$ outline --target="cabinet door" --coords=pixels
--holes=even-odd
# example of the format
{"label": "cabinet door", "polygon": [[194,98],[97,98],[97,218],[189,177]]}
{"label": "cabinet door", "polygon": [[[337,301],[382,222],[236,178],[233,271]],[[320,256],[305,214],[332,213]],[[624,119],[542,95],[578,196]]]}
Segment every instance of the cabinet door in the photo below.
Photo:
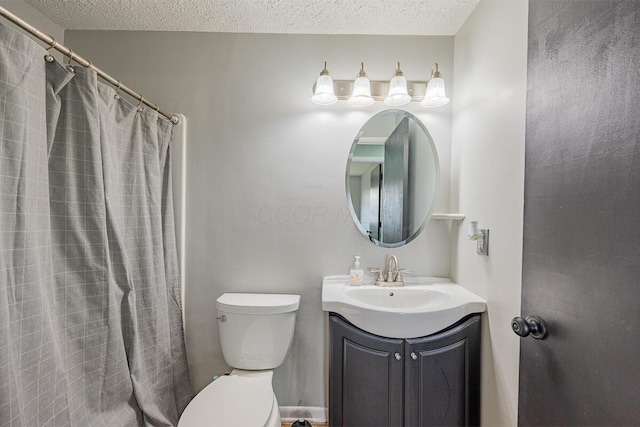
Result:
{"label": "cabinet door", "polygon": [[406,409],[405,426],[464,426],[479,425],[480,405],[480,315],[475,315],[460,324],[444,332],[428,337],[406,340],[405,349],[406,368],[405,373],[405,405]]}
{"label": "cabinet door", "polygon": [[331,313],[329,317],[331,336],[330,340],[329,425],[333,427],[346,426],[350,427],[399,426],[403,424],[403,340],[384,338],[369,334],[353,326],[337,315]]}

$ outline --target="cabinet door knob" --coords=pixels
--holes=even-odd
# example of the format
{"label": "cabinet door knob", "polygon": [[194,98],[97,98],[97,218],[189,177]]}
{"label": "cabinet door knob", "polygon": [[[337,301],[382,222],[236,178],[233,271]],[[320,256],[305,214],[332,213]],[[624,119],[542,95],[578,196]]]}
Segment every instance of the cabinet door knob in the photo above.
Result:
{"label": "cabinet door knob", "polygon": [[411,352],[411,355],[410,355],[413,360],[416,360],[418,357],[415,352]]}
{"label": "cabinet door knob", "polygon": [[397,360],[401,360],[401,358],[402,358],[400,354],[396,352],[394,355],[395,359]]}

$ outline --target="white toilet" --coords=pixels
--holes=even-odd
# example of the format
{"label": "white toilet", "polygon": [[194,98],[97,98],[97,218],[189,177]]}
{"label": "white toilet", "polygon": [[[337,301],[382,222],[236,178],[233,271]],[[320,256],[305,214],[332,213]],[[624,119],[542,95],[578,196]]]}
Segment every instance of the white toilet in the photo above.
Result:
{"label": "white toilet", "polygon": [[282,364],[290,348],[294,332],[296,313],[299,307],[300,295],[226,293],[217,299],[220,338],[223,355],[227,363],[234,368],[230,375],[222,376],[210,384],[194,397],[181,416],[177,427],[223,427],[239,425],[251,427],[280,427],[280,417],[278,403],[272,388],[272,369]]}

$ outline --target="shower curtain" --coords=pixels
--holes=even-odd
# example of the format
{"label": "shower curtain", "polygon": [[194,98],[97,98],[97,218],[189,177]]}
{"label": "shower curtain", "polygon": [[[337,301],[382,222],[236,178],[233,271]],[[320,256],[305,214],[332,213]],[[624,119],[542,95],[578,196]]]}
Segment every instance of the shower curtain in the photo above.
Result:
{"label": "shower curtain", "polygon": [[97,80],[96,72],[77,65],[75,71],[56,62],[45,62],[45,50],[30,38],[0,22],[0,426],[174,426],[191,396],[185,353],[181,314],[180,287],[173,217],[169,144],[172,125],[153,110],[138,108],[115,96],[115,90]]}

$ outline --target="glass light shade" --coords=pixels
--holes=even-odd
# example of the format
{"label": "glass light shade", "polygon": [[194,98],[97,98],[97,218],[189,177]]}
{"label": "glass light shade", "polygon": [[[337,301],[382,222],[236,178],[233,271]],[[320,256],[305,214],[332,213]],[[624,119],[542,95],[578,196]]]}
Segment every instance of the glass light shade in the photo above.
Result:
{"label": "glass light shade", "polygon": [[375,102],[371,95],[370,82],[367,77],[358,77],[354,82],[352,94],[348,101],[350,105],[359,106],[366,106],[370,105]]}
{"label": "glass light shade", "polygon": [[397,75],[390,80],[388,96],[384,99],[384,103],[389,106],[400,106],[408,104],[411,100],[411,96],[408,94],[407,87],[407,83],[405,77],[401,75]]}
{"label": "glass light shade", "polygon": [[319,105],[330,105],[336,103],[338,99],[334,93],[333,81],[329,74],[325,74],[319,76],[316,83],[315,93],[311,98],[312,102]]}
{"label": "glass light shade", "polygon": [[428,83],[425,96],[421,104],[424,107],[438,107],[446,105],[450,101],[446,96],[445,87],[445,83],[443,79],[439,77],[435,78],[431,78]]}

